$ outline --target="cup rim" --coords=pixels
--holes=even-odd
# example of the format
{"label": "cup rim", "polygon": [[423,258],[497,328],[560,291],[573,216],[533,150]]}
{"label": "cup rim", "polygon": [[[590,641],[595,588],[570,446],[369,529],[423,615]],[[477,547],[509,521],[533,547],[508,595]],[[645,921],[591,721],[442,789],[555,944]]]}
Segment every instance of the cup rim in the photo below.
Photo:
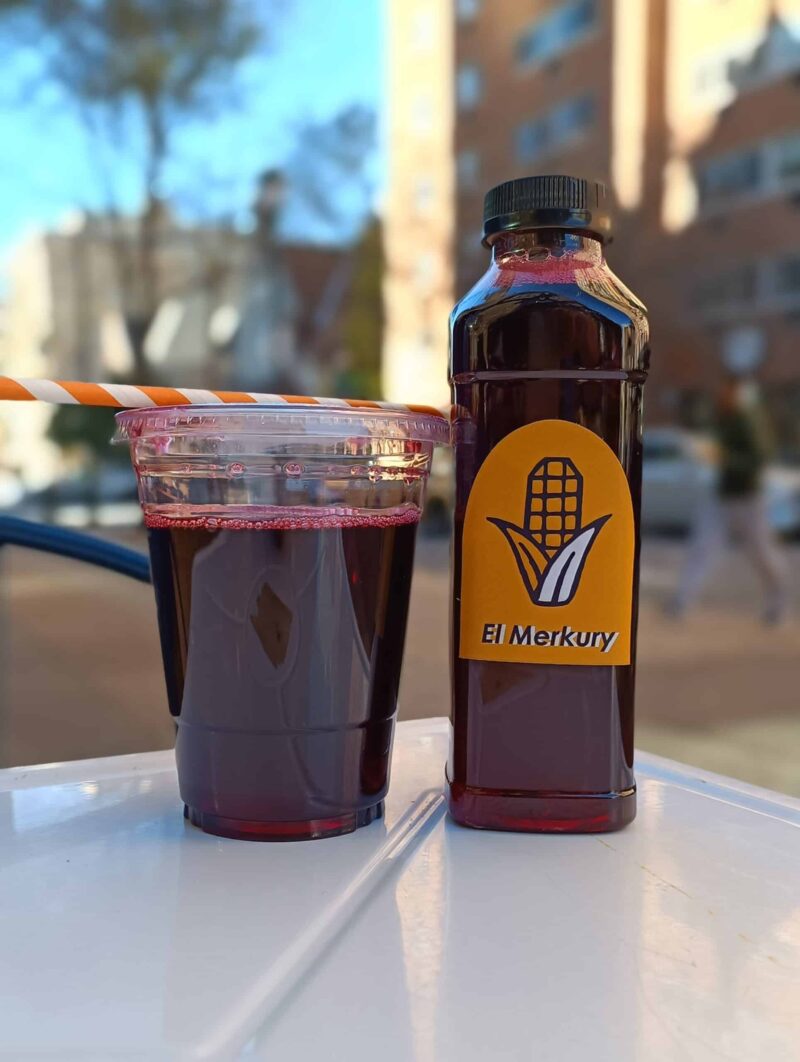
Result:
{"label": "cup rim", "polygon": [[155,435],[204,433],[210,431],[241,435],[263,434],[289,438],[344,439],[356,436],[391,439],[401,439],[441,446],[450,444],[450,428],[447,416],[432,407],[415,407],[387,404],[350,404],[342,400],[321,400],[315,403],[280,401],[265,403],[230,403],[160,406],[124,410],[115,415],[116,429],[112,442],[128,443]]}

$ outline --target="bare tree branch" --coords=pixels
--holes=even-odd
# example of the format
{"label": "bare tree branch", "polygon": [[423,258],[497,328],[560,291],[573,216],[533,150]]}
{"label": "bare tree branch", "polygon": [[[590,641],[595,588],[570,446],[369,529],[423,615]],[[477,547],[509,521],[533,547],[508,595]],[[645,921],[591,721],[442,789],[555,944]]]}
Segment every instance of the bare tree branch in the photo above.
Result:
{"label": "bare tree branch", "polygon": [[230,98],[233,76],[240,62],[258,49],[264,36],[254,0],[204,0],[201,12],[194,0],[0,0],[0,26],[6,30],[6,46],[24,47],[35,41],[43,81],[56,85],[72,100],[77,115],[91,140],[107,142],[109,131],[134,116],[141,130],[144,147],[140,170],[143,205],[137,224],[136,246],[132,264],[128,233],[123,233],[109,175],[99,174],[109,206],[113,253],[126,312],[132,321],[131,336],[137,370],[144,368],[143,336],[161,298],[157,250],[162,219],[161,180],[173,146],[173,134],[179,122],[218,113]]}

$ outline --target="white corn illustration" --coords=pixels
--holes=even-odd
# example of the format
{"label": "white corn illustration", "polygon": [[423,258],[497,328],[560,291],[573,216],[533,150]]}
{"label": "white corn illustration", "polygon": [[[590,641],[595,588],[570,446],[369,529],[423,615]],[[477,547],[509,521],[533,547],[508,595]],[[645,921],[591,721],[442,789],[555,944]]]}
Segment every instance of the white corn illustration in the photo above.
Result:
{"label": "white corn illustration", "polygon": [[545,457],[537,463],[528,476],[525,503],[524,527],[499,518],[486,518],[503,533],[512,551],[521,577],[532,602],[537,605],[554,606],[569,603],[576,593],[588,554],[599,532],[611,515],[602,516],[582,528],[583,476],[571,460],[563,457]]}

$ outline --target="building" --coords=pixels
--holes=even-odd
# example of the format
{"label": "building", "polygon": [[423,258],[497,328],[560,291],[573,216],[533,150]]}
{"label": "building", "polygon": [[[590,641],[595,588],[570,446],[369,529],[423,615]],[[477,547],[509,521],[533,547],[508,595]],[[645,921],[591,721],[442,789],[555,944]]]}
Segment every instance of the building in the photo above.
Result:
{"label": "building", "polygon": [[[691,263],[684,276],[675,270],[693,331],[699,336],[709,364],[743,372],[753,371],[762,379],[781,441],[788,448],[800,453],[800,156],[800,4],[794,4],[794,22],[787,4],[779,18],[776,5],[763,4],[761,21],[752,17],[753,3],[736,5],[743,22],[729,49],[714,56],[712,64],[695,68],[702,84],[714,86],[712,123],[681,147],[690,177],[692,210],[675,235],[683,267]],[[678,393],[691,397],[701,377],[695,367],[674,380]],[[687,19],[685,33],[693,33]],[[683,125],[677,117],[674,130]],[[705,253],[692,254],[700,246]]]}
{"label": "building", "polygon": [[[4,335],[0,340],[0,365],[5,372],[14,372],[23,350],[27,374],[79,380],[128,379],[136,368],[131,343],[131,330],[137,326],[136,223],[83,214],[68,218],[57,230],[30,236],[10,253]],[[166,217],[159,234],[155,259],[158,294],[156,313],[142,324],[145,369],[153,378],[168,375],[172,381],[188,386],[226,386],[232,367],[231,346],[244,312],[247,292],[259,270],[253,238],[234,229],[185,225]],[[292,360],[309,362],[314,381],[324,374],[325,360],[339,352],[341,328],[353,258],[352,250],[297,244],[278,244],[274,255],[286,277],[279,295],[290,307]],[[251,375],[266,384],[271,371],[269,350],[256,352],[264,364],[251,368]]]}
{"label": "building", "polygon": [[384,211],[385,309],[383,392],[392,400],[441,404],[448,398],[443,353],[447,345],[447,323],[455,289],[454,234],[454,82],[453,55],[455,31],[452,0],[390,0],[388,35],[388,134],[390,175]]}
{"label": "building", "polygon": [[[49,333],[53,310],[49,285],[41,282],[47,268],[42,243],[37,237],[24,240],[11,258],[7,275],[8,290],[0,330],[0,374],[22,377],[46,376],[44,345]],[[45,434],[52,413],[41,403],[0,402],[0,506],[13,504],[22,489],[34,490],[50,484],[59,469],[59,453]]]}
{"label": "building", "polygon": [[[609,260],[649,303],[655,339],[648,411],[651,419],[695,420],[724,368],[757,369],[767,387],[790,403],[799,386],[800,263],[793,251],[800,239],[800,0],[542,0],[524,4],[511,0],[390,0],[390,188],[387,207],[386,391],[396,393],[395,381],[417,382],[403,344],[430,325],[422,316],[435,298],[443,320],[459,293],[466,291],[485,268],[487,252],[479,245],[483,192],[501,180],[536,172],[576,173],[605,180],[617,203],[618,227]],[[423,298],[407,257],[410,234],[416,251],[454,264],[450,274]],[[435,69],[415,51],[416,29],[424,13],[434,10],[441,48]],[[437,201],[436,227],[419,219],[418,188],[449,188],[450,156],[455,173],[453,202]],[[413,126],[416,102],[424,97],[440,104],[427,126],[451,137],[449,143],[430,145]],[[446,346],[440,337],[426,369],[426,379],[445,380]]]}
{"label": "building", "polygon": [[[68,217],[57,230],[28,235],[9,255],[5,300],[0,318],[0,373],[5,375],[91,381],[131,380],[191,387],[229,387],[319,394],[330,390],[348,359],[343,345],[356,250],[297,244],[277,244],[269,278],[254,237],[229,228],[184,225],[164,215],[155,256],[159,297],[156,311],[141,332],[144,362],[137,370],[131,342],[139,296],[135,257],[136,222],[84,214]],[[48,486],[63,470],[63,456],[46,435],[53,409],[38,403],[6,403],[0,411],[0,506],[12,503],[20,490]],[[246,342],[238,343],[249,315],[251,328]],[[258,327],[271,304],[273,321]]]}

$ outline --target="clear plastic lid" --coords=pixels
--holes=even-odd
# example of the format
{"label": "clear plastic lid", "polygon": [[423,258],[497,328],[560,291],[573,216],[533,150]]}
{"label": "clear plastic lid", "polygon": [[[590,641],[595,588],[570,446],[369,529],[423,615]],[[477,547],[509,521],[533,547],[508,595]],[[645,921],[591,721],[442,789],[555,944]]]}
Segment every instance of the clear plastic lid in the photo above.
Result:
{"label": "clear plastic lid", "polygon": [[266,404],[220,404],[175,406],[132,409],[117,413],[114,442],[130,442],[156,435],[257,435],[284,438],[344,439],[355,436],[391,440],[405,440],[434,445],[448,445],[450,432],[449,423],[445,415],[432,407],[393,406],[383,403],[355,403],[332,399],[313,404],[282,402]]}

